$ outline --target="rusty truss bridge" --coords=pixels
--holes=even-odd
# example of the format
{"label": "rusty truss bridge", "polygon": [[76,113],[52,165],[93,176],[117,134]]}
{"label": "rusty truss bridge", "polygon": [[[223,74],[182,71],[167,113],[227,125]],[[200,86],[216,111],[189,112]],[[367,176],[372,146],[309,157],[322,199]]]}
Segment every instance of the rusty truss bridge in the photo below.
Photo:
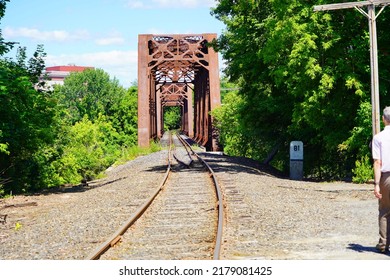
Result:
{"label": "rusty truss bridge", "polygon": [[218,150],[218,136],[213,125],[213,120],[209,112],[220,105],[220,89],[218,55],[208,44],[218,36],[214,34],[160,35],[143,34],[139,35],[138,48],[138,144],[142,147],[148,146],[151,139],[160,139],[163,134],[163,122],[164,108],[168,106],[179,106],[181,110],[181,130],[190,137],[210,151]]}

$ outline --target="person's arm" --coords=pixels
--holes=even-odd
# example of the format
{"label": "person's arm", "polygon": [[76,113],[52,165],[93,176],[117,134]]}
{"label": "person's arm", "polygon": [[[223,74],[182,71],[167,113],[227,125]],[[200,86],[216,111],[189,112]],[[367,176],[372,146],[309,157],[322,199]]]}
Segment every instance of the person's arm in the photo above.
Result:
{"label": "person's arm", "polygon": [[378,159],[374,159],[374,185],[375,183],[374,191],[374,195],[379,199],[383,198],[382,197],[382,193],[381,195],[380,190],[379,184],[381,176],[381,161]]}

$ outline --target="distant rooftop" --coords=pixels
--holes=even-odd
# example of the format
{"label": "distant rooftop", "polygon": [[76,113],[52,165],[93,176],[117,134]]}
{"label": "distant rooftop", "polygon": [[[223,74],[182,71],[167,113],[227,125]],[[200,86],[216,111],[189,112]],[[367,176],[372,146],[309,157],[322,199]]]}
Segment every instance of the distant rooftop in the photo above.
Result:
{"label": "distant rooftop", "polygon": [[73,72],[81,72],[87,69],[94,69],[94,67],[82,66],[69,65],[67,66],[58,66],[46,67],[46,71],[48,72],[52,71],[56,71]]}
{"label": "distant rooftop", "polygon": [[67,65],[65,66],[58,66],[46,67],[45,72],[46,77],[50,78],[49,79],[46,83],[49,87],[51,87],[56,84],[63,85],[64,83],[64,79],[68,76],[73,72],[81,72],[87,69],[94,69],[94,67],[85,66]]}

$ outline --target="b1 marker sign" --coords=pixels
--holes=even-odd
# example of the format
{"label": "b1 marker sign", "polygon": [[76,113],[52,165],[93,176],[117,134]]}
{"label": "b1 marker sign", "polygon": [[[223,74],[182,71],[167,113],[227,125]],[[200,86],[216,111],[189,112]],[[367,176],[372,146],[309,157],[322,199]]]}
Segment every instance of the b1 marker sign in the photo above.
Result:
{"label": "b1 marker sign", "polygon": [[303,160],[303,142],[301,141],[294,141],[290,142],[290,160]]}
{"label": "b1 marker sign", "polygon": [[290,179],[295,180],[302,180],[303,178],[303,158],[304,160],[303,151],[303,142],[301,141],[293,141],[291,142],[290,143]]}

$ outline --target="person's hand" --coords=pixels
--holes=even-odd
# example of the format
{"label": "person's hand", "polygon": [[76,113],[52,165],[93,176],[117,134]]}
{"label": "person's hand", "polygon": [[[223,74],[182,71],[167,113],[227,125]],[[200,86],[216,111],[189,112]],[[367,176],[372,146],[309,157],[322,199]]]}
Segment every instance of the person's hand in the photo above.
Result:
{"label": "person's hand", "polygon": [[380,190],[379,184],[375,184],[374,191],[374,195],[379,199],[383,198],[382,197],[382,193],[381,195]]}

